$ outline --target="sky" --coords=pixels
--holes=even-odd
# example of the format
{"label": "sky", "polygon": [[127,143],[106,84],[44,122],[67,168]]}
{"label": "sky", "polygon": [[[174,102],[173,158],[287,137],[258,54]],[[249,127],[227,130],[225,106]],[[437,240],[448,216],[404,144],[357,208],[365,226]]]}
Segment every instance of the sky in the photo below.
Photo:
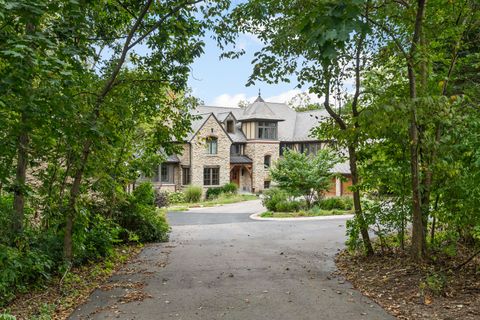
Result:
{"label": "sky", "polygon": [[[296,88],[296,80],[292,77],[290,83],[281,83],[272,85],[262,82],[257,82],[254,86],[246,87],[245,85],[252,71],[252,67],[251,63],[254,53],[262,48],[261,42],[253,35],[241,35],[237,43],[237,47],[246,51],[246,54],[237,59],[224,59],[220,60],[219,57],[222,51],[216,45],[215,41],[207,35],[204,40],[205,42],[204,54],[195,61],[191,68],[191,74],[189,80],[189,84],[195,97],[200,98],[206,105],[232,107],[230,106],[237,106],[239,101],[244,100],[251,102],[257,97],[260,88],[262,97],[267,101],[272,102],[287,102],[296,95],[304,91]],[[312,102],[319,102],[318,97],[311,95]]]}

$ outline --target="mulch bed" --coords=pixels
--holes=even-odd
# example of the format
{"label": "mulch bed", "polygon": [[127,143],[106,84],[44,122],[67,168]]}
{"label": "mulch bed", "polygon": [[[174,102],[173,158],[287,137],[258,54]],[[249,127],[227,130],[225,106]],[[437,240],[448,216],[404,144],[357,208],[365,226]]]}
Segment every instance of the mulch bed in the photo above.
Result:
{"label": "mulch bed", "polygon": [[[114,289],[103,283],[112,275],[128,262],[135,258],[142,248],[137,245],[117,247],[114,262],[110,261],[104,261],[90,264],[75,268],[69,271],[69,275],[63,279],[60,277],[52,279],[45,287],[23,294],[18,295],[5,309],[11,314],[16,316],[17,320],[28,319],[42,315],[42,320],[46,316],[50,319],[60,320],[67,319],[68,317],[75,308],[85,302],[92,292],[98,287],[104,290],[109,290]],[[122,284],[122,282],[119,286],[137,289],[142,285],[137,283]],[[135,292],[124,298],[128,301],[136,299],[141,293],[137,293],[138,289],[133,291]]]}
{"label": "mulch bed", "polygon": [[478,256],[459,269],[455,268],[465,261],[472,255],[472,250],[463,250],[454,258],[443,256],[419,265],[412,262],[405,251],[395,250],[388,253],[368,257],[352,254],[345,250],[337,255],[336,263],[340,274],[352,283],[354,287],[383,307],[386,311],[400,319],[441,319],[445,320],[462,319],[480,319],[480,257]]}

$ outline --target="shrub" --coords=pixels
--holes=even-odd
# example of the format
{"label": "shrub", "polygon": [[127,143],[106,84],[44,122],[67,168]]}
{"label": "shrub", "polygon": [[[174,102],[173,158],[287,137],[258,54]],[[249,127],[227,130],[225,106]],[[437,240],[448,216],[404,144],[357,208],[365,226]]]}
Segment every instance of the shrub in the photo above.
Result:
{"label": "shrub", "polygon": [[26,292],[31,284],[37,283],[40,284],[44,281],[49,279],[54,263],[48,255],[38,250],[20,249],[10,247],[0,244],[0,306],[3,306],[11,300],[14,296],[15,292]]}
{"label": "shrub", "polygon": [[5,244],[9,243],[12,237],[11,225],[13,208],[13,196],[8,196],[6,197],[0,197],[0,243],[5,243]]}
{"label": "shrub", "polygon": [[280,189],[276,188],[272,188],[267,190],[264,192],[264,197],[262,202],[263,204],[267,209],[267,210],[275,212],[277,203],[281,202],[285,202],[288,201],[288,194],[284,191]]}
{"label": "shrub", "polygon": [[200,201],[202,196],[202,188],[198,186],[189,186],[185,189],[184,193],[185,197],[185,201],[191,203]]}
{"label": "shrub", "polygon": [[353,210],[354,208],[353,197],[349,196],[343,196],[344,205],[344,209],[347,210]]}
{"label": "shrub", "polygon": [[112,254],[114,245],[120,242],[119,237],[121,230],[120,226],[114,222],[98,214],[87,214],[84,219],[78,219],[75,226],[74,239],[73,239],[75,263],[80,264],[89,261],[97,261]]}
{"label": "shrub", "polygon": [[168,207],[170,203],[169,199],[169,195],[168,192],[155,190],[155,206],[159,208]]}
{"label": "shrub", "polygon": [[295,212],[300,210],[302,206],[302,202],[293,200],[293,201],[284,200],[277,203],[276,203],[275,207],[275,211],[278,212]]}
{"label": "shrub", "polygon": [[185,193],[181,192],[171,192],[169,193],[168,194],[168,200],[170,204],[175,204],[187,202],[186,201]]}
{"label": "shrub", "polygon": [[222,187],[223,193],[228,194],[236,194],[238,191],[238,185],[232,182],[226,184]]}
{"label": "shrub", "polygon": [[324,210],[331,210],[335,209],[342,210],[351,210],[353,207],[353,201],[351,197],[330,197],[332,198],[327,198],[322,200],[318,203],[318,207]]}
{"label": "shrub", "polygon": [[16,320],[16,317],[10,314],[6,313],[2,313],[1,315],[0,313],[0,320]]}
{"label": "shrub", "polygon": [[136,198],[130,197],[122,205],[116,213],[115,220],[121,227],[125,229],[121,238],[126,241],[133,236],[130,234],[133,233],[138,237],[132,237],[137,239],[141,242],[164,241],[168,240],[169,227],[164,212],[160,209],[156,208],[152,205],[146,205],[136,202]]}
{"label": "shrub", "polygon": [[223,189],[220,187],[216,187],[218,188],[208,188],[206,194],[206,198],[210,200],[216,198],[222,194],[223,193]]}
{"label": "shrub", "polygon": [[155,201],[155,192],[152,183],[149,182],[145,182],[136,187],[133,192],[133,196],[135,197],[137,203],[145,205],[153,205]]}

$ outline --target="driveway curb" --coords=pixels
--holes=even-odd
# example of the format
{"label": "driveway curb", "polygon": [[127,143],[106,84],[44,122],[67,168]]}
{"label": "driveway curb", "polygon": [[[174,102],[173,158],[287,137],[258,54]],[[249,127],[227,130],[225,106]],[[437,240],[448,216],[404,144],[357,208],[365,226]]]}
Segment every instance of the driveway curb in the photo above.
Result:
{"label": "driveway curb", "polygon": [[345,215],[337,215],[323,216],[307,217],[285,218],[270,218],[272,217],[266,218],[260,217],[260,216],[264,211],[260,212],[258,212],[253,214],[249,216],[250,219],[260,221],[304,221],[325,220],[350,219],[354,217],[355,216],[353,214]]}

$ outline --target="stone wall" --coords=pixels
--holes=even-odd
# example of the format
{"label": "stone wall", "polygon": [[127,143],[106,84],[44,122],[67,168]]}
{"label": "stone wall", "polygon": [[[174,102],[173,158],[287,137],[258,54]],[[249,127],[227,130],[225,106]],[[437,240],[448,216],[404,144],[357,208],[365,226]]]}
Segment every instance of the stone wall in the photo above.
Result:
{"label": "stone wall", "polygon": [[184,166],[189,166],[190,164],[190,144],[186,143],[184,143],[182,147],[182,149],[181,153],[177,155],[180,161],[180,164]]}
{"label": "stone wall", "polygon": [[246,144],[245,151],[245,155],[249,156],[253,162],[253,176],[252,187],[254,192],[258,192],[263,191],[264,187],[264,183],[266,180],[270,180],[269,173],[269,169],[264,167],[264,159],[265,155],[271,155],[271,165],[275,164],[279,157],[279,141],[273,141],[251,140]]}
{"label": "stone wall", "polygon": [[[220,182],[219,187],[229,182],[230,182],[230,154],[231,140],[216,119],[212,116],[210,116],[191,142],[191,150],[192,154],[191,159],[191,184],[204,187],[204,193],[208,187],[216,187],[214,186],[203,186],[203,169],[207,166],[217,166],[220,168],[219,173]],[[205,139],[209,137],[216,137],[218,140],[218,147],[216,155],[207,154]]]}

